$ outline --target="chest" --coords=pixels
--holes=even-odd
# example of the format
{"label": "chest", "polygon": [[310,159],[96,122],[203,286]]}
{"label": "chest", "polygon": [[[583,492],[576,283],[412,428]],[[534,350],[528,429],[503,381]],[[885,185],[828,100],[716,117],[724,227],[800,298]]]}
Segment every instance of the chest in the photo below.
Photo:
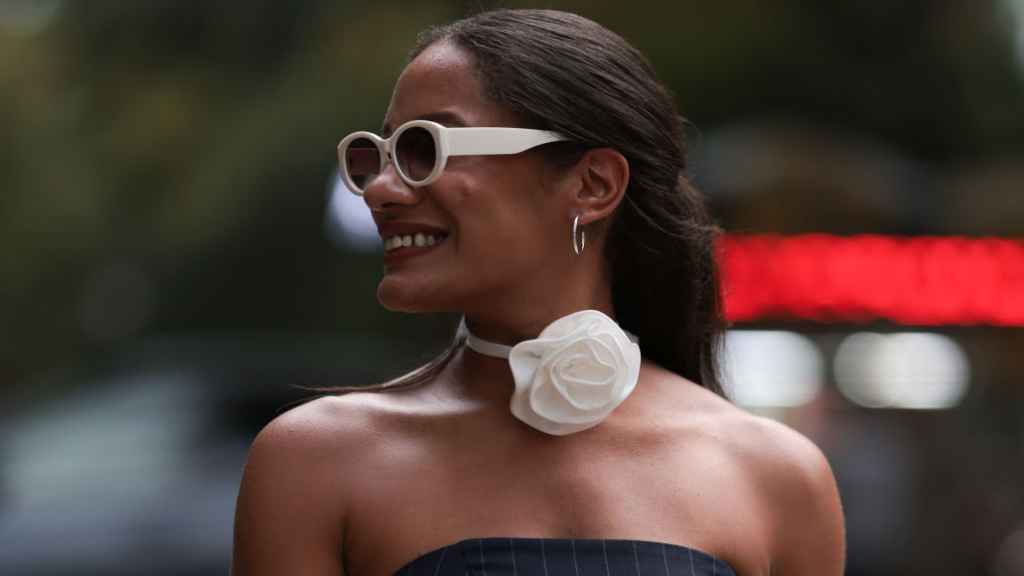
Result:
{"label": "chest", "polygon": [[458,441],[443,443],[412,442],[395,450],[373,465],[348,512],[344,553],[348,570],[354,574],[389,574],[417,556],[467,538],[519,536],[527,537],[623,538],[683,544],[723,557],[757,554],[758,538],[750,538],[758,529],[750,516],[754,495],[729,460],[697,444],[687,447],[642,443],[644,450],[625,442],[575,443],[560,448],[550,443],[540,448],[532,444],[492,440],[487,450]]}

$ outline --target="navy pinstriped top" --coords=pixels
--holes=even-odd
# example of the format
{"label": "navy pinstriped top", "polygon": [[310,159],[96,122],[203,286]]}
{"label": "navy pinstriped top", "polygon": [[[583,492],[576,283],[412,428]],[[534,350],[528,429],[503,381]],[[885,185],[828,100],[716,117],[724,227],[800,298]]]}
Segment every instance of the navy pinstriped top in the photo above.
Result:
{"label": "navy pinstriped top", "polygon": [[706,553],[679,545],[631,540],[494,538],[464,540],[427,553],[405,565],[394,576],[736,576],[728,564]]}

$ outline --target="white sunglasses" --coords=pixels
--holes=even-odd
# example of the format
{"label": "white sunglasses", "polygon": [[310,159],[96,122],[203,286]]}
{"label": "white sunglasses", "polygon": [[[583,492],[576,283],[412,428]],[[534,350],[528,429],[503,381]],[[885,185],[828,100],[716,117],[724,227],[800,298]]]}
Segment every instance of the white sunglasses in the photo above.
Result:
{"label": "white sunglasses", "polygon": [[408,186],[419,187],[429,185],[441,176],[449,156],[484,155],[508,155],[517,154],[544,144],[569,140],[554,132],[532,129],[500,127],[467,127],[451,128],[428,120],[413,120],[399,126],[389,138],[384,139],[373,133],[364,131],[355,132],[342,139],[337,148],[341,177],[350,190],[357,195],[362,195],[366,187],[384,168],[388,161],[393,161],[398,175]]}

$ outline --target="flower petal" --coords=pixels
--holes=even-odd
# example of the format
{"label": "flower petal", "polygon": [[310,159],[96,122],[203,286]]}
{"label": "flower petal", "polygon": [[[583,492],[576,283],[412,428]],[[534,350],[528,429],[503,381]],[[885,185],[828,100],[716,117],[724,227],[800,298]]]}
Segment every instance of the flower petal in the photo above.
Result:
{"label": "flower petal", "polygon": [[580,431],[597,425],[628,397],[636,386],[641,360],[640,349],[613,320],[597,310],[584,310],[560,318],[544,329],[537,339],[522,342],[513,347],[509,359],[516,385],[510,405],[513,414],[525,423],[549,434],[562,435]]}

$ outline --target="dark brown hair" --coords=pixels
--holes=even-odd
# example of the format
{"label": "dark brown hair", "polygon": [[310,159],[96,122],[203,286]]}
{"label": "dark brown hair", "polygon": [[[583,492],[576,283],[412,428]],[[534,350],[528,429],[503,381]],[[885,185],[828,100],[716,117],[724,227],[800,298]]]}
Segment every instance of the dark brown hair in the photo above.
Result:
{"label": "dark brown hair", "polygon": [[[499,10],[481,13],[422,33],[410,59],[437,42],[449,42],[471,54],[488,97],[518,115],[524,126],[559,132],[585,148],[610,147],[620,152],[630,164],[630,180],[624,199],[609,226],[605,250],[612,272],[613,305],[619,324],[639,336],[643,356],[670,370],[715,392],[722,393],[716,365],[724,323],[714,247],[719,230],[713,225],[700,194],[687,180],[683,121],[667,88],[659,82],[648,59],[620,36],[582,16],[553,10]],[[386,387],[416,384],[431,379],[448,362],[462,342],[456,341],[436,359],[414,372],[382,385]],[[552,155],[565,148],[549,146]]]}

